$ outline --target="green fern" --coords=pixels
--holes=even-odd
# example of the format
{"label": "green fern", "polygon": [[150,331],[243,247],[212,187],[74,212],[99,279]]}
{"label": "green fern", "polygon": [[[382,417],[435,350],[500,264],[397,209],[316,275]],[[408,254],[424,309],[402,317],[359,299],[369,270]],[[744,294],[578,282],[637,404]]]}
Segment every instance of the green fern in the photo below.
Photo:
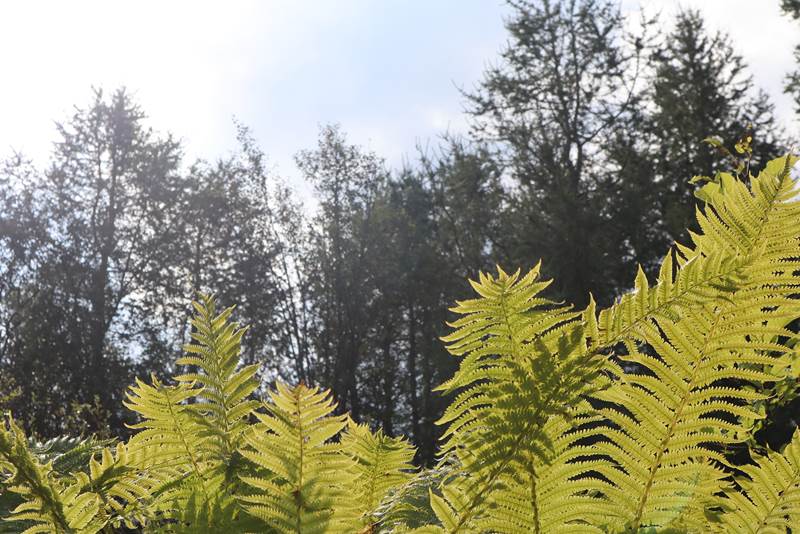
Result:
{"label": "green fern", "polygon": [[[258,402],[249,398],[258,385],[255,377],[258,365],[239,367],[240,342],[245,330],[229,320],[233,309],[228,308],[217,314],[215,299],[201,294],[200,301],[193,303],[197,314],[191,321],[193,342],[185,347],[187,355],[176,362],[191,370],[176,377],[177,384],[173,386],[164,385],[153,377],[151,386],[138,381],[129,393],[126,406],[139,414],[143,421],[131,427],[140,431],[129,441],[135,457],[142,459],[139,468],[147,470],[162,483],[153,489],[156,499],[154,508],[166,518],[175,518],[190,531],[194,528],[219,528],[235,520],[237,513],[234,504],[240,470],[244,462],[241,452],[252,411],[258,406]],[[174,524],[171,530],[180,531]],[[187,510],[194,511],[187,518]]]}
{"label": "green fern", "polygon": [[737,478],[736,482],[742,491],[730,490],[726,492],[722,504],[726,511],[720,518],[720,524],[716,526],[716,531],[722,533],[735,532],[745,534],[770,534],[785,533],[787,524],[792,524],[796,529],[800,522],[800,430],[796,430],[792,440],[781,454],[770,452],[756,460],[756,464],[739,468],[746,477]]}
{"label": "green fern", "polygon": [[63,480],[54,473],[50,463],[42,464],[30,450],[25,436],[20,428],[9,418],[0,428],[0,470],[6,479],[6,489],[23,497],[24,501],[15,508],[5,520],[25,523],[30,525],[24,532],[31,534],[39,532],[92,534],[102,529],[106,524],[98,515],[100,508],[100,497],[95,493],[83,491],[79,483]]}
{"label": "green fern", "polygon": [[193,303],[197,314],[191,321],[193,343],[184,347],[188,355],[177,360],[177,364],[199,369],[197,372],[189,372],[175,377],[180,382],[201,386],[190,412],[200,427],[200,437],[208,442],[211,459],[224,469],[225,481],[227,485],[235,480],[234,472],[251,412],[259,406],[258,401],[249,398],[259,385],[255,377],[260,364],[239,367],[241,339],[246,330],[229,320],[234,308],[228,308],[216,315],[215,299],[201,294],[201,301]]}
{"label": "green fern", "polygon": [[[114,442],[108,439],[103,440],[92,437],[85,438],[59,437],[42,442],[28,438],[28,448],[33,456],[42,464],[51,464],[53,475],[61,477],[89,470],[89,461],[92,456],[103,451],[105,447],[110,445]],[[10,515],[11,511],[23,502],[22,496],[9,490],[7,486],[9,478],[0,477],[0,517],[6,517]],[[31,523],[21,522],[6,522],[0,523],[0,534],[10,534],[24,531]]]}
{"label": "green fern", "polygon": [[393,491],[405,485],[412,477],[414,449],[406,440],[387,436],[380,430],[374,433],[365,425],[360,425],[350,421],[341,440],[341,449],[343,454],[353,459],[353,468],[352,497],[364,532],[374,532],[379,522],[378,512],[385,500]]}
{"label": "green fern", "polygon": [[333,416],[334,405],[328,393],[301,385],[292,388],[278,381],[276,391],[271,393],[272,403],[265,404],[267,414],[257,413],[259,423],[244,437],[250,447],[242,451],[245,457],[263,470],[255,476],[245,476],[241,479],[253,489],[241,497],[247,512],[264,521],[270,531],[304,533],[345,532],[358,530],[359,515],[352,502],[352,495],[347,491],[354,479],[355,461],[341,452],[338,444],[332,441],[347,424],[347,416]]}
{"label": "green fern", "polygon": [[[571,418],[555,417],[548,420],[542,432],[551,439],[551,447],[544,455],[528,456],[529,464],[516,471],[506,473],[497,493],[493,498],[494,506],[489,507],[485,518],[478,522],[480,532],[530,532],[542,533],[559,532],[582,533],[602,533],[601,525],[607,525],[617,509],[601,496],[610,489],[608,483],[588,474],[604,465],[602,459],[590,458],[592,448],[579,443],[591,432],[586,427],[597,423],[597,417],[584,416]],[[591,411],[587,405],[582,410],[585,414]]]}
{"label": "green fern", "polygon": [[[712,500],[718,485],[712,482],[726,476],[721,467],[728,464],[718,447],[743,441],[749,434],[748,422],[761,416],[747,405],[764,397],[758,390],[762,384],[774,380],[773,368],[788,348],[776,339],[789,333],[782,325],[800,315],[800,302],[794,298],[800,279],[796,274],[800,229],[800,204],[795,200],[796,192],[788,171],[795,160],[784,158],[771,162],[760,176],[751,180],[750,188],[729,176],[723,178],[720,187],[698,218],[705,233],[693,236],[696,248],[680,247],[678,274],[673,279],[670,262],[666,259],[658,285],[651,290],[642,274],[637,278],[636,291],[615,308],[600,313],[600,337],[623,341],[626,349],[619,359],[642,371],[628,372],[621,366],[611,367],[616,378],[614,386],[597,394],[597,398],[613,405],[600,411],[613,425],[598,432],[610,441],[597,445],[598,450],[610,456],[615,466],[601,471],[617,488],[608,494],[618,506],[630,532],[649,526],[663,528],[697,514],[697,508]],[[685,272],[694,280],[693,259],[713,257],[711,251],[718,255],[710,266],[726,265],[727,274],[705,290],[698,299],[652,314],[641,313],[672,288],[686,286]],[[755,387],[729,387],[736,380],[752,383]],[[630,321],[625,315],[646,317]]]}
{"label": "green fern", "polygon": [[[522,277],[517,273],[509,275],[499,269],[497,278],[482,274],[473,286],[481,298],[458,303],[452,310],[465,316],[451,324],[456,330],[445,338],[450,352],[463,358],[455,376],[439,388],[446,393],[461,390],[438,423],[449,425],[444,434],[444,453],[454,452],[463,471],[442,485],[442,495],[431,494],[433,508],[445,532],[479,532],[503,529],[508,525],[489,512],[497,505],[497,499],[512,492],[528,490],[529,494],[523,510],[515,503],[506,500],[507,507],[530,516],[533,532],[552,531],[558,514],[545,517],[539,512],[553,503],[539,501],[542,494],[537,488],[541,478],[540,467],[551,460],[568,461],[554,452],[561,437],[555,430],[567,430],[564,426],[550,424],[552,420],[568,417],[581,399],[603,385],[598,373],[604,360],[588,348],[594,323],[587,323],[584,318],[594,318],[593,303],[586,314],[557,305],[539,296],[549,283],[538,279],[539,267]],[[596,486],[597,482],[584,477],[585,486],[573,486],[574,494],[587,492]],[[586,506],[586,512],[591,513],[591,499],[575,499],[573,506]]]}
{"label": "green fern", "polygon": [[141,417],[128,443],[62,441],[33,446],[10,417],[0,428],[0,504],[15,507],[4,518],[15,532],[93,533],[126,527],[156,532],[437,533],[652,533],[749,532],[762,534],[800,531],[800,430],[783,452],[758,456],[754,465],[737,468],[727,462],[726,447],[746,444],[767,404],[791,398],[797,386],[797,337],[786,326],[800,314],[800,200],[789,171],[796,159],[788,156],[772,162],[746,184],[725,173],[703,186],[698,220],[701,231],[665,257],[655,286],[639,271],[633,291],[597,315],[593,301],[583,312],[543,299],[538,266],[528,273],[481,275],[473,285],[479,297],[459,303],[453,310],[461,315],[444,341],[460,362],[458,372],[438,389],[455,397],[438,424],[445,425],[438,467],[413,474],[411,446],[336,414],[330,391],[279,382],[267,402],[255,401],[258,366],[240,366],[239,351],[244,330],[231,320],[232,308],[217,312],[214,299],[201,295],[192,324],[192,342],[178,363],[187,369],[172,381],[136,381],[124,403]]}

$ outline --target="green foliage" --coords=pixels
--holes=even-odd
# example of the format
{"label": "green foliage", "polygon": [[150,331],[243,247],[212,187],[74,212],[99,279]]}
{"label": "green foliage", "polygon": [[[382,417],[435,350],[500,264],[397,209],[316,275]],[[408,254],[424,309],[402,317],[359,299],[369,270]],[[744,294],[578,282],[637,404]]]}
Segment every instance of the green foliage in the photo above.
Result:
{"label": "green foliage", "polygon": [[279,380],[266,399],[258,400],[258,367],[239,361],[244,330],[231,320],[233,308],[217,311],[215,299],[201,295],[191,323],[193,340],[177,363],[186,369],[172,380],[136,381],[124,404],[140,417],[128,442],[115,443],[87,441],[31,444],[11,418],[0,429],[0,471],[3,493],[19,499],[4,519],[25,532],[99,532],[127,527],[156,532],[330,532],[503,533],[786,532],[800,530],[800,429],[781,453],[752,451],[754,464],[734,466],[725,454],[729,447],[746,447],[771,394],[796,377],[796,336],[786,327],[800,316],[800,199],[790,171],[798,158],[788,156],[774,160],[746,183],[724,173],[706,181],[698,193],[704,204],[696,211],[700,230],[665,256],[654,285],[640,269],[633,290],[599,313],[592,298],[582,311],[544,298],[539,265],[527,273],[482,274],[473,285],[478,297],[456,303],[453,331],[442,340],[460,363],[457,372],[438,389],[453,398],[442,419],[441,461],[435,470],[412,473],[413,450],[406,441],[373,431],[338,412],[330,392],[303,384],[291,386]]}
{"label": "green foliage", "polygon": [[[581,397],[593,391],[603,380],[596,380],[598,371],[604,360],[595,352],[589,350],[584,314],[557,305],[539,296],[549,283],[539,280],[538,266],[522,278],[519,272],[509,275],[499,269],[497,278],[484,275],[473,286],[481,298],[462,302],[452,310],[465,316],[451,324],[456,330],[444,339],[451,353],[463,357],[458,373],[439,388],[447,393],[462,389],[438,424],[448,423],[443,451],[456,453],[464,476],[455,476],[442,487],[443,497],[432,494],[437,516],[450,531],[462,530],[473,524],[480,525],[480,530],[503,530],[510,520],[506,515],[497,522],[482,517],[493,509],[485,503],[496,488],[508,488],[510,481],[504,480],[510,474],[530,491],[526,500],[533,503],[533,514],[539,510],[552,512],[553,523],[547,522],[542,527],[555,528],[559,515],[542,496],[549,492],[535,481],[541,476],[539,462],[544,457],[559,457],[564,464],[569,458],[559,456],[567,449],[557,442],[565,426],[552,423],[568,416]],[[518,506],[506,500],[505,504],[515,513]],[[586,316],[594,317],[592,304]],[[569,492],[561,495],[567,498],[575,496]],[[578,487],[575,494],[589,489]]]}
{"label": "green foliage", "polygon": [[96,519],[100,508],[100,497],[97,493],[89,491],[77,480],[61,479],[53,470],[52,463],[43,463],[30,449],[23,433],[12,419],[4,422],[0,431],[0,468],[4,475],[3,490],[20,495],[24,501],[14,508],[5,519],[9,521],[21,522],[29,527],[24,532],[69,532],[92,533],[97,532],[104,525]]}
{"label": "green foliage", "polygon": [[258,414],[259,422],[247,438],[250,448],[243,453],[252,462],[265,471],[265,476],[249,476],[242,479],[252,488],[243,499],[247,511],[263,520],[278,532],[326,532],[347,531],[347,525],[352,523],[354,513],[349,504],[347,491],[352,479],[352,461],[341,453],[340,446],[330,440],[343,430],[347,423],[346,416],[331,416],[334,407],[329,394],[301,385],[291,388],[279,382],[265,414]]}
{"label": "green foliage", "polygon": [[745,476],[735,479],[741,491],[727,490],[721,503],[725,511],[721,517],[718,532],[748,532],[753,533],[784,532],[789,521],[791,525],[800,525],[800,430],[796,430],[792,440],[781,454],[770,452],[763,456],[756,458],[756,465],[744,466],[741,470]]}
{"label": "green foliage", "polygon": [[366,426],[349,422],[347,431],[342,437],[341,444],[343,452],[354,460],[353,469],[354,480],[351,486],[361,524],[370,532],[378,522],[380,517],[392,509],[379,511],[386,498],[394,491],[406,485],[412,477],[414,449],[408,442],[401,438],[393,438],[384,434],[380,429],[374,433]]}

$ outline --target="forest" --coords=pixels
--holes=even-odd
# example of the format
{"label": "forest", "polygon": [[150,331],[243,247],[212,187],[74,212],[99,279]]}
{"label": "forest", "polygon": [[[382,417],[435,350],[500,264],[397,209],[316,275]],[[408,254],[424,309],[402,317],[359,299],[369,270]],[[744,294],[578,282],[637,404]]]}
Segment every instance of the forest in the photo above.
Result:
{"label": "forest", "polygon": [[[715,176],[720,170],[754,174],[796,145],[776,118],[773,104],[754,80],[729,34],[711,32],[699,12],[685,9],[667,26],[648,19],[631,31],[617,3],[600,0],[510,0],[506,47],[487,67],[479,85],[461,90],[470,132],[443,136],[394,169],[378,154],[351,143],[343,127],[335,124],[321,126],[317,144],[295,155],[296,167],[315,195],[310,203],[265,164],[269,155],[243,121],[237,124],[238,152],[222,159],[187,161],[175,136],[150,129],[147,114],[125,88],[95,88],[68,118],[55,117],[58,137],[48,161],[33,161],[19,153],[4,160],[0,172],[0,404],[28,434],[43,439],[69,435],[127,439],[139,420],[122,404],[135,377],[170,377],[192,334],[192,301],[210,293],[224,307],[235,304],[235,320],[248,327],[240,342],[242,363],[259,365],[257,395],[266,395],[274,381],[331,389],[335,411],[390,436],[406,436],[415,448],[414,465],[427,467],[437,462],[443,426],[436,424],[453,398],[437,391],[460,367],[441,339],[450,334],[456,303],[473,295],[468,281],[496,268],[526,272],[541,260],[542,277],[555,280],[543,293],[554,302],[606,307],[618,302],[640,270],[653,281],[669,246],[688,243],[697,230],[694,176]],[[781,402],[763,405],[767,418],[755,435],[758,443],[778,451],[792,439],[800,401],[788,394]],[[800,66],[787,73],[786,88],[800,114]],[[800,1],[782,0],[783,13],[797,23],[800,63]]]}

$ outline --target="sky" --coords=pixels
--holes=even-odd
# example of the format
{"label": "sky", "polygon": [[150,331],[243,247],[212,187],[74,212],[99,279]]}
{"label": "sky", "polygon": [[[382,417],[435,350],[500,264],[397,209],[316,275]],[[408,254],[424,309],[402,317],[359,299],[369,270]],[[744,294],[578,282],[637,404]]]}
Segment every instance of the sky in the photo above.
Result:
{"label": "sky", "polygon": [[[488,64],[495,62],[507,39],[502,20],[510,10],[499,0],[343,0],[115,1],[50,1],[0,2],[0,158],[18,150],[44,165],[56,135],[54,121],[68,118],[74,106],[89,104],[92,86],[111,90],[125,85],[145,111],[154,130],[171,133],[183,141],[187,159],[222,157],[235,148],[233,117],[249,126],[277,172],[296,181],[293,157],[299,150],[314,147],[320,124],[339,123],[352,142],[369,147],[395,165],[415,153],[416,145],[433,144],[444,131],[463,132],[467,127],[459,88],[474,88]],[[667,26],[678,8],[699,7],[711,28],[729,32],[752,71],[757,85],[772,94],[779,116],[793,117],[791,101],[781,91],[783,77],[793,65],[792,49],[800,40],[800,24],[780,15],[779,0],[622,0],[623,11],[635,14],[641,5]],[[786,122],[787,129],[798,131],[797,122]]]}

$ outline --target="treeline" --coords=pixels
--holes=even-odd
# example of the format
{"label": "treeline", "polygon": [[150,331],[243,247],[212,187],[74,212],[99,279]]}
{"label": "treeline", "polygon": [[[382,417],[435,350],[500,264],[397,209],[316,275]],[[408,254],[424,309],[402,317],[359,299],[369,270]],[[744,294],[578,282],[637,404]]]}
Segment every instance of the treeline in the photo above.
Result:
{"label": "treeline", "polygon": [[[740,161],[755,168],[788,146],[766,94],[758,92],[727,35],[710,33],[697,12],[685,11],[665,30],[646,20],[631,33],[615,3],[587,0],[513,2],[507,24],[509,43],[478,85],[463,92],[472,127],[468,135],[444,137],[435,149],[420,152],[401,168],[389,168],[380,156],[349,143],[341,127],[322,127],[317,146],[296,154],[297,169],[314,190],[316,210],[307,209],[288,185],[266,167],[266,157],[245,127],[239,127],[239,151],[218,161],[185,162],[179,141],[147,129],[144,113],[123,89],[107,95],[97,90],[91,103],[58,125],[59,137],[46,168],[16,155],[5,161],[0,174],[0,400],[32,431],[44,436],[91,431],[125,433],[120,393],[137,375],[162,374],[189,338],[188,304],[199,289],[238,306],[237,319],[251,326],[242,345],[246,362],[262,362],[265,376],[331,387],[341,408],[394,434],[404,432],[419,446],[420,462],[430,462],[435,455],[436,421],[447,401],[434,391],[456,368],[438,338],[447,332],[448,306],[470,294],[466,280],[495,265],[526,269],[542,258],[544,273],[556,279],[550,295],[580,305],[590,297],[607,304],[631,283],[638,263],[650,273],[669,246],[693,220],[692,173],[713,174]],[[752,136],[753,159],[733,145]],[[722,148],[700,142],[710,134],[720,136]]]}

